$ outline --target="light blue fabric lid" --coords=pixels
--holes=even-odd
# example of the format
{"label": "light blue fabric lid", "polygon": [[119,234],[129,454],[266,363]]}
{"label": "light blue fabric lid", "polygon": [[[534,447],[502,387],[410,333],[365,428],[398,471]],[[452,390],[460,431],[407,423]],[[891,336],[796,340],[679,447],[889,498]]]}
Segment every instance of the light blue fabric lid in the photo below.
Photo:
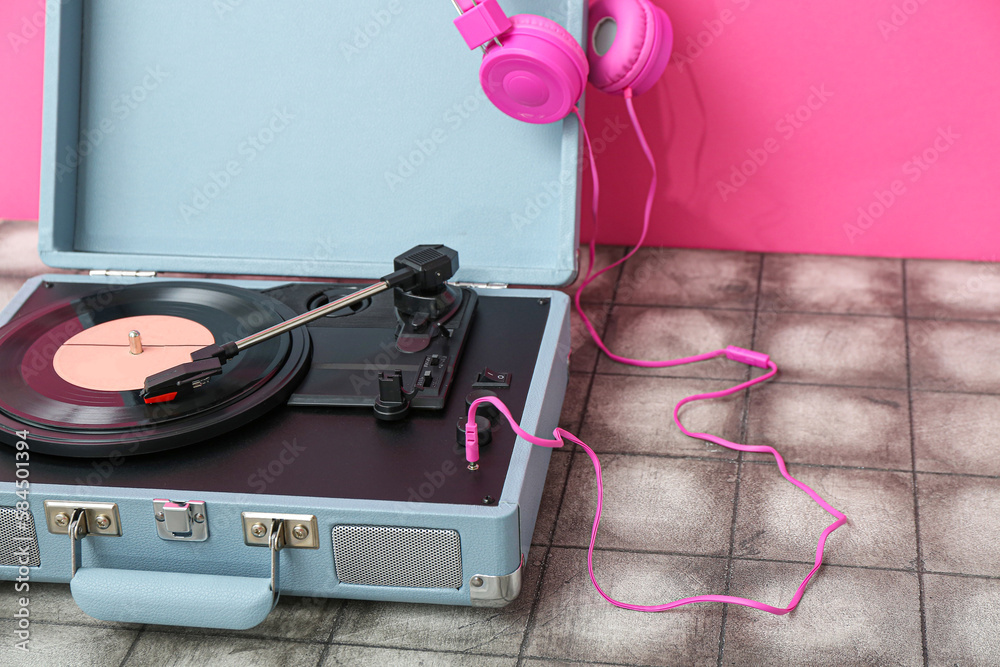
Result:
{"label": "light blue fabric lid", "polygon": [[[548,125],[531,125],[508,118],[486,100],[477,80],[481,53],[468,50],[452,23],[457,13],[450,2],[286,0],[176,0],[169,2],[69,0],[52,4],[47,26],[39,251],[47,265],[64,268],[174,271],[265,275],[370,278],[388,273],[394,256],[420,243],[444,243],[460,251],[460,281],[558,285],[572,280],[575,270],[579,191],[579,128],[575,118]],[[501,0],[508,14],[530,12],[556,19],[580,40],[585,18],[585,0]]]}

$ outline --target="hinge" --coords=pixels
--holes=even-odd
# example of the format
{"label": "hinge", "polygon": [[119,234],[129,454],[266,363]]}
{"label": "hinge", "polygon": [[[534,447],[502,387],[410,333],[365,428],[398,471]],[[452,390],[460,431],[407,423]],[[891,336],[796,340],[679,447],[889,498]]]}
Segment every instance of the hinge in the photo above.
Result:
{"label": "hinge", "polygon": [[485,283],[473,282],[454,282],[453,285],[461,287],[465,287],[487,289],[504,289],[508,287],[508,283],[494,282]]}
{"label": "hinge", "polygon": [[118,277],[141,278],[152,278],[156,277],[156,271],[115,270],[103,269],[105,270],[90,270],[88,274],[92,277]]}

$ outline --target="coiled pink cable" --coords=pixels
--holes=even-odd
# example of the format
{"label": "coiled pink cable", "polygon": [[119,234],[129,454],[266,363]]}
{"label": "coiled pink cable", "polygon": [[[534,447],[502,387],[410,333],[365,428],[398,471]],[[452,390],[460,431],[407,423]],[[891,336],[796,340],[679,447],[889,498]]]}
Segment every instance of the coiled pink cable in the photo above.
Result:
{"label": "coiled pink cable", "polygon": [[822,531],[818,540],[814,564],[794,594],[788,606],[781,608],[745,598],[726,595],[703,595],[684,598],[662,605],[636,605],[615,600],[605,593],[597,582],[593,565],[593,554],[603,506],[603,478],[599,459],[591,447],[563,428],[553,430],[554,439],[550,440],[531,435],[522,429],[499,398],[485,397],[477,399],[470,405],[466,428],[466,444],[467,458],[471,463],[479,460],[478,435],[475,414],[479,405],[488,402],[495,406],[505,417],[518,435],[535,445],[549,447],[562,447],[567,440],[580,446],[590,458],[595,470],[598,494],[597,504],[588,551],[588,571],[594,587],[605,600],[618,607],[643,612],[658,612],[697,602],[720,602],[746,606],[782,616],[796,607],[812,577],[822,565],[824,549],[828,535],[847,522],[847,517],[829,504],[812,489],[789,474],[784,460],[775,448],[765,445],[758,446],[739,444],[711,434],[688,431],[680,421],[679,412],[682,406],[690,402],[727,396],[768,380],[777,373],[777,367],[766,355],[734,347],[685,358],[661,361],[636,360],[614,354],[607,348],[581,306],[582,291],[599,276],[631,258],[642,246],[648,231],[657,183],[657,176],[654,157],[642,131],[633,106],[631,89],[625,89],[625,100],[629,115],[635,127],[640,144],[653,172],[644,212],[643,227],[637,244],[621,259],[594,273],[599,185],[590,139],[578,109],[574,108],[587,144],[593,183],[593,210],[594,228],[589,247],[588,270],[574,297],[575,307],[596,344],[610,358],[621,363],[644,367],[666,367],[686,364],[723,356],[735,361],[769,369],[765,374],[724,390],[690,396],[679,401],[673,410],[673,418],[680,431],[690,437],[708,441],[733,450],[773,454],[783,477],[802,490],[836,520]]}

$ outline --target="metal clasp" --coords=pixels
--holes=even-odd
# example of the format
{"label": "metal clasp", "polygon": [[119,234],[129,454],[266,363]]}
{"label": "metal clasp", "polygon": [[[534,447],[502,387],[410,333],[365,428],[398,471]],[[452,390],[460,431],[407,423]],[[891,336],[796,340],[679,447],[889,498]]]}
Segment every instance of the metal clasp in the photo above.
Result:
{"label": "metal clasp", "polygon": [[285,547],[283,524],[283,520],[279,519],[272,519],[269,540],[269,547],[271,559],[271,576],[272,606],[277,604],[280,595],[279,590],[279,558],[280,550]]}
{"label": "metal clasp", "polygon": [[160,538],[165,540],[188,541],[194,542],[207,540],[209,535],[205,501],[191,501],[176,503],[166,499],[155,499],[153,502],[157,531]]}
{"label": "metal clasp", "polygon": [[80,567],[82,551],[77,543],[88,535],[117,537],[121,535],[121,525],[117,503],[61,501],[46,500],[44,504],[46,523],[50,533],[68,535],[71,540],[71,579]]}
{"label": "metal clasp", "polygon": [[252,512],[241,512],[241,518],[245,544],[249,546],[268,546],[271,556],[271,588],[273,596],[273,603],[277,603],[279,596],[279,552],[285,548],[319,549],[318,523],[315,515],[306,515]]}

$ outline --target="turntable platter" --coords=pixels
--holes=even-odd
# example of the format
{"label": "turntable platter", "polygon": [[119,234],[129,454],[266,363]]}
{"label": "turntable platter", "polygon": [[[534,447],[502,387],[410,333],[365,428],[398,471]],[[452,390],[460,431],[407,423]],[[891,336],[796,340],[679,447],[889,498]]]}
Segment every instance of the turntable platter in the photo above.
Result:
{"label": "turntable platter", "polygon": [[[160,282],[108,288],[84,298],[66,300],[16,319],[0,331],[0,442],[16,443],[16,431],[29,430],[35,451],[66,456],[98,456],[146,453],[192,444],[239,426],[285,402],[307,369],[311,346],[306,331],[295,331],[257,346],[229,363],[196,397],[178,404],[147,405],[138,395],[143,382],[134,383],[132,375],[146,377],[140,365],[159,361],[157,350],[201,346],[202,341],[227,340],[283,321],[295,314],[286,306],[265,295],[227,285],[190,282]],[[150,356],[137,365],[129,353],[128,331],[147,329]]]}

